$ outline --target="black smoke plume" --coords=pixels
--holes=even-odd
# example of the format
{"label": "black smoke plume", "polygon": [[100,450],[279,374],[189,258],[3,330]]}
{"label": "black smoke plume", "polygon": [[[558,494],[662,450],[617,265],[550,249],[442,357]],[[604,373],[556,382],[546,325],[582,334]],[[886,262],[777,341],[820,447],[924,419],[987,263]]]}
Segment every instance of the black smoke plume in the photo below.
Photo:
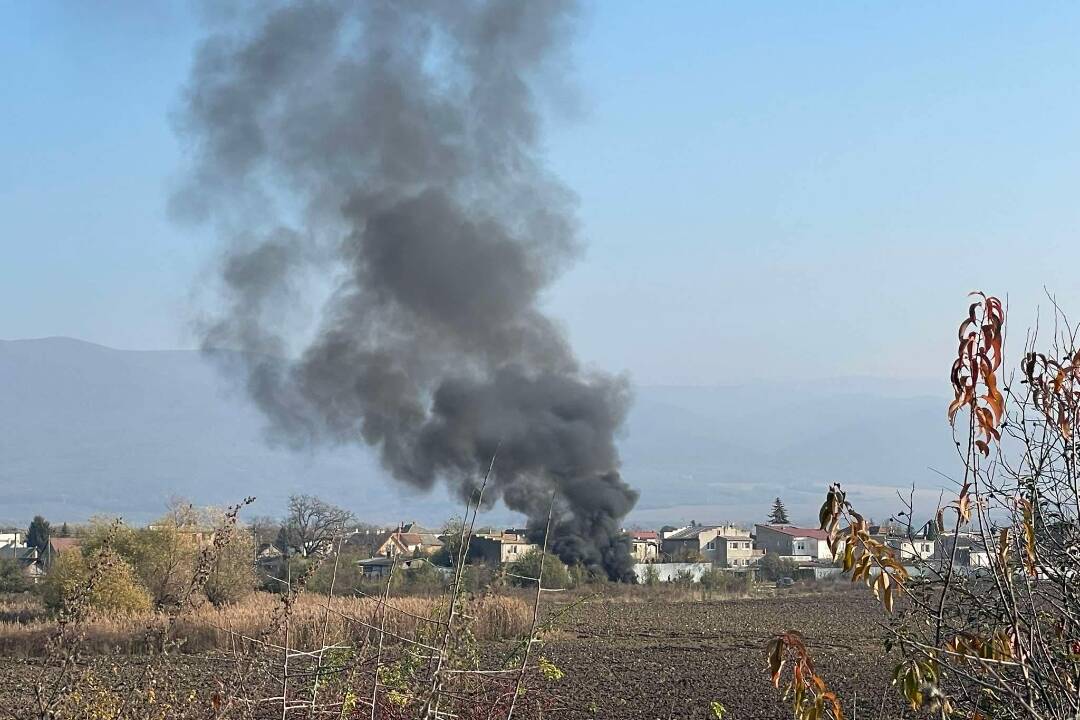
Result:
{"label": "black smoke plume", "polygon": [[245,387],[269,420],[272,435],[297,447],[362,441],[376,448],[393,477],[426,489],[442,477],[467,497],[499,448],[488,495],[527,515],[534,530],[545,523],[552,492],[557,498],[552,547],[563,560],[603,569],[614,579],[632,575],[619,524],[638,496],[621,478],[614,439],[630,403],[625,380],[582,370],[559,328],[539,308],[539,297],[578,251],[574,195],[546,171],[540,159],[540,102],[565,96],[566,52],[577,9],[569,2],[375,0],[313,1],[280,4],[258,3],[247,10],[218,15],[196,58],[179,119],[180,134],[189,142],[194,165],[175,201],[177,212],[211,221],[229,242],[222,265],[223,309],[205,321],[204,347],[242,349]]}

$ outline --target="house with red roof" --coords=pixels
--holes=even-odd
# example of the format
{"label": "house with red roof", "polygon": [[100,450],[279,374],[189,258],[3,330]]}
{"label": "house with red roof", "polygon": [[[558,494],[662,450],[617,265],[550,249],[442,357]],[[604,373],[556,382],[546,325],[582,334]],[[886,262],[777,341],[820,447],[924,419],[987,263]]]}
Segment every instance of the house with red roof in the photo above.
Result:
{"label": "house with red roof", "polygon": [[766,554],[773,553],[788,557],[807,558],[817,561],[833,561],[833,556],[827,544],[828,536],[825,531],[814,528],[804,528],[788,525],[757,524],[755,528],[755,546]]}
{"label": "house with red roof", "polygon": [[645,531],[639,530],[633,530],[626,533],[631,541],[631,554],[636,562],[641,563],[654,561],[659,557],[660,543],[659,532],[649,530]]}

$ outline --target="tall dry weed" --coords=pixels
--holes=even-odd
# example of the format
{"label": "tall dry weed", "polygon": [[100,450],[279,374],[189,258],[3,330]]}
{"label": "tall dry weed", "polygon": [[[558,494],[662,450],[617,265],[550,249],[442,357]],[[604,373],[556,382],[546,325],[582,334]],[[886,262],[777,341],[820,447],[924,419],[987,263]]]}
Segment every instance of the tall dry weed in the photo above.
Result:
{"label": "tall dry weed", "polygon": [[[258,593],[236,604],[217,609],[208,603],[170,620],[161,613],[114,614],[89,613],[81,625],[83,650],[87,652],[117,652],[139,655],[148,651],[146,627],[168,626],[169,639],[183,652],[194,653],[215,650],[245,651],[259,639],[278,645],[284,645],[284,628],[278,628],[268,635],[263,634],[281,603],[275,594]],[[291,612],[288,644],[296,650],[313,650],[320,646],[324,634],[335,641],[359,645],[372,630],[370,623],[379,601],[371,598],[331,598],[327,615],[327,597],[315,595],[299,596]],[[517,638],[527,633],[531,619],[531,610],[521,598],[490,595],[477,599],[470,609],[474,622],[473,630],[478,640]],[[445,598],[402,597],[389,600],[384,627],[391,636],[414,637],[420,627],[445,616]],[[28,613],[29,621],[0,622],[0,653],[11,656],[34,656],[43,654],[46,640],[55,630],[55,622]]]}

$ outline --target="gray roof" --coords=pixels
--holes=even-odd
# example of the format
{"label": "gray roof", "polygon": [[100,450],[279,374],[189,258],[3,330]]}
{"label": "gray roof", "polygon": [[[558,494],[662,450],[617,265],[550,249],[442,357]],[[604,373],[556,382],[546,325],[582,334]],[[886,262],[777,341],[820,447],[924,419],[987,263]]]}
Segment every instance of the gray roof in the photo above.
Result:
{"label": "gray roof", "polygon": [[33,547],[5,545],[0,548],[0,559],[19,560],[24,562],[37,560],[39,555],[37,548]]}
{"label": "gray roof", "polygon": [[393,565],[397,562],[395,559],[382,557],[365,559],[358,561],[358,564],[365,567],[374,566],[388,566]]}
{"label": "gray roof", "polygon": [[664,540],[689,540],[697,538],[703,532],[719,528],[721,526],[703,526],[699,525],[682,529],[667,536]]}

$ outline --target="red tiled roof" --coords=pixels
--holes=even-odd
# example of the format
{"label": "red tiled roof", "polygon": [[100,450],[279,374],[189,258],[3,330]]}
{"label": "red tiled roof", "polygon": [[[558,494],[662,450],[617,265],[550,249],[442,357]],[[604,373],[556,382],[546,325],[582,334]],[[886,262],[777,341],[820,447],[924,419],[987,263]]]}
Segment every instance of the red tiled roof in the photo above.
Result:
{"label": "red tiled roof", "polygon": [[764,525],[761,527],[766,527],[774,531],[795,537],[807,537],[822,540],[828,539],[828,535],[825,531],[820,529],[804,528],[786,525]]}
{"label": "red tiled roof", "polygon": [[50,543],[53,549],[58,552],[63,552],[79,548],[81,544],[80,538],[57,538],[51,538]]}
{"label": "red tiled roof", "polygon": [[640,540],[656,540],[660,538],[656,531],[631,531],[627,534],[633,539]]}

